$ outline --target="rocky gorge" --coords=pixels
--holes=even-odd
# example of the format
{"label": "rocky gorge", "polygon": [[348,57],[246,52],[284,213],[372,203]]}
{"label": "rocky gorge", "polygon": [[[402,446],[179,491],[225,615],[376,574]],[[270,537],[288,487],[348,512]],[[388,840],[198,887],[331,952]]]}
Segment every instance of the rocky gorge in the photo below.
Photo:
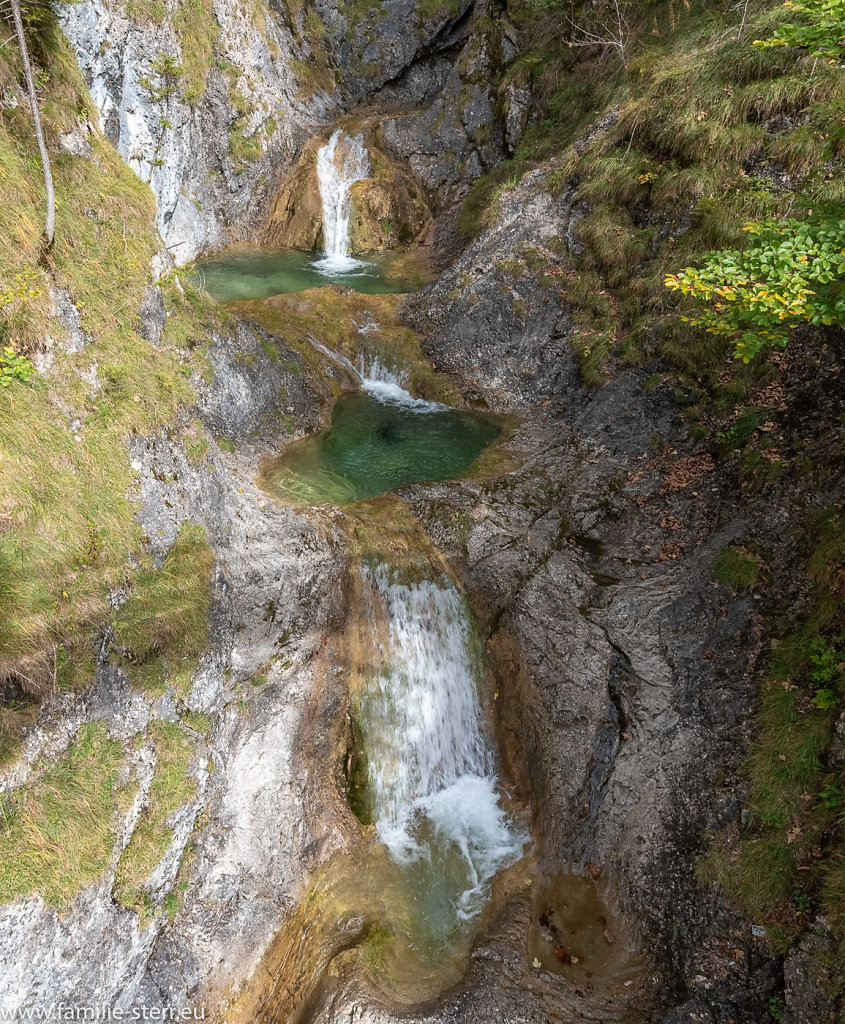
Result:
{"label": "rocky gorge", "polygon": [[[833,542],[825,569],[812,561],[841,515],[841,331],[801,328],[774,365],[740,379],[752,420],[720,393],[711,411],[700,372],[666,349],[652,325],[632,355],[620,329],[601,349],[588,303],[624,307],[626,282],[610,255],[596,255],[598,226],[641,280],[705,216],[682,195],[643,194],[640,167],[620,223],[607,223],[592,154],[612,152],[625,110],[597,111],[555,150],[525,163],[520,144],[547,112],[520,60],[534,53],[523,10],[464,3],[131,3],[85,0],[58,10],[59,25],[83,81],[51,127],[70,174],[96,164],[117,195],[127,172],[103,155],[110,146],[153,193],[155,230],[125,310],[120,355],[58,253],[46,273],[44,330],[32,350],[50,425],[92,446],[103,409],[145,407],[153,385],[179,396],[123,430],[111,457],[125,461],[133,534],[100,604],[86,597],[84,638],[51,624],[32,652],[4,651],[4,707],[25,696],[28,717],[1,770],[0,1010],[14,1018],[37,1006],[178,1007],[221,1021],[397,1022],[694,1021],[835,1021],[840,1010],[837,922],[814,895],[755,915],[732,894],[717,863],[739,873],[738,835],[752,823],[761,690],[783,621],[812,617],[820,578],[838,580]],[[356,804],[363,749],[356,679],[366,648],[361,570],[375,561],[396,567],[400,586],[452,586],[474,621],[479,708],[514,831],[525,835],[523,856],[503,859],[461,952],[435,979],[395,971],[397,924],[366,884],[392,871],[375,826]],[[278,461],[329,429],[340,398],[371,380],[408,389],[414,401],[496,418],[500,433],[468,468],[443,480],[412,480],[360,502],[285,500],[267,484]],[[217,306],[183,265],[228,246],[325,247],[325,214],[316,173],[317,152],[338,132],[363,138],[371,166],[350,188],[349,237],[354,256],[390,251],[425,265],[427,284],[412,293],[367,295],[337,284]],[[90,812],[86,778],[96,765],[114,764],[97,795],[104,818],[74,882],[67,849],[76,824],[52,810],[51,800]],[[74,580],[107,559],[107,529],[84,515],[87,548],[74,554]],[[817,754],[826,786],[842,764],[840,711],[833,706]],[[99,212],[77,197],[84,218],[128,253],[126,215]],[[123,386],[120,367],[138,347],[151,367]],[[719,569],[728,557],[754,569],[748,586]],[[53,679],[34,696],[26,686],[45,657]],[[718,351],[712,378],[729,390],[731,360]],[[72,684],[60,680],[59,659],[81,665]],[[19,525],[11,498],[2,508],[13,532]],[[789,828],[822,830],[794,816]],[[23,500],[47,502],[35,485]],[[15,448],[4,439],[4,473]]]}

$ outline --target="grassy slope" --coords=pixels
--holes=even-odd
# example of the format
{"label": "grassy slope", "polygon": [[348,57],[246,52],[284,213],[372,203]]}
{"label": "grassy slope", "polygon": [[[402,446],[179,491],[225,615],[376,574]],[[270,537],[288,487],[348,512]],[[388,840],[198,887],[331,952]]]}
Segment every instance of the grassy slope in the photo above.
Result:
{"label": "grassy slope", "polygon": [[[46,86],[42,103],[54,165],[58,208],[55,245],[48,269],[37,264],[44,198],[27,106],[3,109],[0,124],[0,274],[6,299],[18,280],[27,282],[27,297],[13,297],[0,308],[0,331],[23,353],[43,349],[47,337],[61,337],[62,326],[50,317],[49,286],[68,290],[91,342],[81,353],[69,354],[53,344],[51,373],[35,376],[28,385],[13,383],[0,394],[0,603],[5,627],[0,638],[0,678],[14,678],[21,690],[38,692],[60,680],[62,665],[90,641],[90,628],[107,615],[106,593],[126,577],[128,553],[139,548],[140,538],[129,496],[133,483],[125,442],[130,433],[149,433],[173,423],[178,409],[194,399],[189,379],[201,361],[193,351],[219,316],[211,302],[196,293],[182,294],[174,282],[164,287],[171,315],[161,350],[155,350],[136,332],[138,307],[150,277],[150,260],[161,245],[153,226],[154,204],[149,189],[128,170],[108,143],[93,136],[91,160],[58,151],[57,134],[83,124],[91,105],[71,55],[59,34],[48,32],[46,44],[35,48]],[[19,96],[12,49],[0,52],[0,86]],[[97,386],[87,375],[96,363]]]}
{"label": "grassy slope", "polygon": [[[19,101],[0,112],[0,338],[30,356],[48,349],[49,371],[0,390],[0,606],[4,627],[0,639],[0,764],[16,756],[21,730],[33,721],[38,700],[49,688],[87,685],[94,665],[94,641],[108,625],[132,683],[159,694],[166,679],[181,693],[207,642],[213,556],[202,528],[186,524],[159,570],[146,558],[131,496],[135,485],[126,442],[128,436],[168,429],[201,461],[209,445],[200,423],[183,426],[177,413],[194,402],[191,375],[208,371],[204,350],[207,333],[229,322],[210,299],[172,277],[161,282],[169,315],[162,344],[157,351],[137,333],[139,304],[150,279],[152,257],[162,245],[153,225],[155,210],[152,194],[100,136],[90,136],[91,159],[72,156],[59,148],[59,134],[87,124],[91,102],[66,43],[48,15],[32,33],[31,42],[57,193],[56,242],[47,261],[39,260],[44,188],[28,110],[21,94],[15,48],[0,49],[0,90]],[[111,860],[118,812],[126,809],[131,794],[115,788],[125,752],[96,721],[83,727],[67,752],[51,764],[35,764],[31,782],[4,797],[0,817],[0,902],[39,891],[50,904],[66,905],[82,885],[96,879]],[[196,790],[184,776],[194,741],[176,725],[161,725],[156,734],[159,772],[171,792],[164,803],[155,796],[121,865],[121,894],[131,875],[131,904],[147,907],[142,885],[170,833],[163,819]],[[60,339],[64,329],[51,314],[50,287],[65,289],[78,309],[89,342],[82,352],[70,355],[49,338]],[[107,602],[110,588],[127,581],[130,599],[115,613]]]}
{"label": "grassy slope", "polygon": [[40,771],[38,781],[11,797],[4,795],[0,805],[0,899],[4,902],[39,892],[48,904],[59,906],[67,904],[81,886],[95,879],[107,866],[115,838],[116,784],[123,753],[120,743],[108,738],[105,728],[98,722],[84,725],[67,752]]}
{"label": "grassy slope", "polygon": [[[788,49],[761,51],[750,42],[770,35],[783,16],[775,3],[752,3],[740,35],[741,10],[728,3],[675,4],[670,0],[630,5],[633,33],[625,67],[611,53],[568,48],[563,6],[512,0],[508,13],[522,28],[529,45],[509,76],[531,82],[543,108],[541,120],[529,130],[516,155],[474,186],[463,209],[463,228],[471,234],[495,213],[497,196],[533,167],[545,167],[551,190],[574,188],[591,209],[577,230],[585,249],[557,283],[579,326],[574,342],[584,381],[596,386],[620,368],[648,361],[654,370],[645,387],[670,385],[692,435],[708,445],[727,473],[736,473],[746,501],[760,500],[778,478],[800,480],[806,495],[830,493],[841,449],[834,424],[812,444],[796,433],[777,440],[770,432],[783,396],[782,371],[792,357],[759,358],[746,367],[730,359],[727,344],[711,335],[694,334],[680,321],[677,301],[663,286],[665,274],[697,262],[707,249],[742,246],[744,221],[794,213],[845,194],[845,175],[838,157],[826,163],[824,122],[807,111],[808,105],[824,103],[845,86],[845,72]],[[750,816],[748,827],[714,837],[701,873],[720,882],[729,900],[765,926],[774,950],[785,953],[821,911],[845,950],[845,768],[830,765],[827,754],[845,693],[843,616],[845,536],[842,504],[820,504],[811,522],[797,524],[790,557],[797,560],[797,577],[766,587],[778,557],[763,548],[725,550],[713,569],[715,578],[740,590],[756,589],[768,598],[773,653],[762,676],[757,741],[746,766]],[[815,965],[821,979],[836,986],[844,953],[838,967],[832,959]],[[605,128],[585,144],[573,145],[605,118]],[[535,271],[535,253],[519,255]]]}
{"label": "grassy slope", "polygon": [[146,807],[127,847],[122,854],[117,871],[115,894],[120,902],[135,909],[144,916],[152,909],[149,895],[143,885],[167,850],[174,836],[173,830],[168,824],[169,817],[185,803],[196,796],[197,789],[195,781],[186,774],[193,752],[193,745],[177,724],[161,722],[152,726],[156,755],[156,765]]}

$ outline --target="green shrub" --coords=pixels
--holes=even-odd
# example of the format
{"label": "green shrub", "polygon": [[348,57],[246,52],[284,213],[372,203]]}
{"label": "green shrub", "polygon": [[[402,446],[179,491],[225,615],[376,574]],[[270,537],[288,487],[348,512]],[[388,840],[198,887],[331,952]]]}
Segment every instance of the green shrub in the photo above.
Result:
{"label": "green shrub", "polygon": [[845,226],[842,208],[830,208],[812,219],[746,224],[745,229],[755,238],[745,251],[731,250],[710,253],[700,268],[690,267],[666,277],[667,288],[710,304],[702,312],[683,317],[684,321],[727,338],[733,343],[735,357],[747,363],[765,347],[785,347],[791,329],[803,323],[845,326],[845,299],[842,294],[841,280],[845,272]]}
{"label": "green shrub", "polygon": [[788,0],[783,6],[784,13],[789,16],[803,16],[802,20],[786,23],[780,26],[772,37],[765,40],[756,40],[753,45],[762,49],[781,47],[798,47],[807,49],[810,56],[840,63],[845,53],[845,0]]}
{"label": "green shrub", "polygon": [[28,357],[17,353],[13,346],[5,346],[0,354],[0,386],[7,388],[13,383],[27,383],[36,371]]}

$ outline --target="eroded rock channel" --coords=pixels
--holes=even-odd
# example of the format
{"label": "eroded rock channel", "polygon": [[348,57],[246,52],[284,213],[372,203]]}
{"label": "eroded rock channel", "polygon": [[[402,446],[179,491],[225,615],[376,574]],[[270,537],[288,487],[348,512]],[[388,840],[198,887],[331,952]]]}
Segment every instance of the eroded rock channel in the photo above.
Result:
{"label": "eroded rock channel", "polygon": [[[341,988],[362,986],[362,999],[414,1010],[433,1005],[462,982],[475,942],[515,900],[531,903],[531,923],[522,940],[533,971],[549,971],[564,992],[580,979],[600,1001],[610,992],[634,994],[643,968],[630,930],[602,902],[595,879],[540,869],[529,828],[531,791],[516,796],[511,779],[502,774],[493,666],[455,572],[411,512],[406,498],[394,492],[418,481],[495,478],[520,463],[520,454],[505,451],[519,420],[461,407],[460,396],[415,353],[429,393],[441,391],[460,407],[409,393],[414,370],[394,306],[360,310],[367,293],[392,291],[389,279],[380,287],[378,266],[348,254],[350,191],[371,170],[362,137],[348,139],[338,128],[316,155],[326,230],[325,255],[310,258],[311,273],[323,279],[334,314],[348,322],[341,352],[318,338],[313,308],[327,296],[302,291],[297,298],[242,301],[239,311],[272,328],[284,302],[298,303],[313,333],[305,333],[313,354],[335,373],[344,389],[334,401],[329,423],[319,435],[289,443],[280,456],[264,460],[259,482],[268,496],[303,511],[321,510],[340,525],[348,549],[347,616],[341,628],[325,640],[325,672],[339,674],[346,727],[333,723],[311,772],[324,762],[327,787],[343,788],[346,804],[330,801],[342,814],[343,847],[316,861],[299,906],[270,945],[258,973],[228,1012],[232,1020],[309,1021],[336,1003]],[[227,270],[247,294],[261,295],[264,281],[250,282],[244,266],[275,272],[273,251],[244,259],[214,260],[215,285],[225,296]]]}

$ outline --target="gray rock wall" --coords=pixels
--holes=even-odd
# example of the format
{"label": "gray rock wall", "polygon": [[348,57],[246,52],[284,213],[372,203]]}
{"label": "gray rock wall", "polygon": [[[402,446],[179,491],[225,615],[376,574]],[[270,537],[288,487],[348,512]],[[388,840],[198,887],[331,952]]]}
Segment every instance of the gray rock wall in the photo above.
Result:
{"label": "gray rock wall", "polygon": [[[318,97],[307,104],[298,98],[298,84],[289,64],[292,58],[307,56],[282,21],[265,15],[263,5],[219,0],[213,5],[219,33],[205,94],[193,105],[186,100],[180,84],[158,101],[150,90],[166,87],[155,67],[163,54],[182,64],[182,44],[168,17],[161,25],[130,20],[122,4],[99,0],[88,0],[62,7],[62,23],[89,88],[101,128],[130,167],[151,187],[158,206],[157,226],[172,257],[182,265],[201,252],[214,250],[244,237],[262,221],[278,171],[308,135],[312,126],[338,109],[328,97]],[[260,158],[239,162],[230,151],[230,132],[238,131],[261,147]]]}

